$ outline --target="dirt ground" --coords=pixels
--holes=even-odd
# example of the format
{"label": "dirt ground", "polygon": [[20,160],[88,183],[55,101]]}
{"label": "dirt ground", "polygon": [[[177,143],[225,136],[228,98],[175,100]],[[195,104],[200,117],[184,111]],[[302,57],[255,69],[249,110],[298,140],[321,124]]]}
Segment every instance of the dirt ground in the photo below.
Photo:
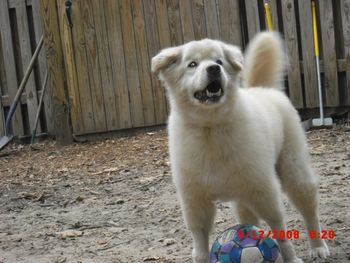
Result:
{"label": "dirt ground", "polygon": [[[192,243],[190,233],[185,229],[171,177],[169,166],[166,131],[162,130],[154,132],[146,132],[135,136],[75,144],[65,147],[59,147],[52,141],[46,141],[35,145],[35,150],[26,145],[12,144],[0,153],[0,263],[21,262],[145,262],[191,262],[190,256]],[[350,262],[350,128],[343,125],[331,129],[309,131],[307,134],[314,166],[321,176],[320,193],[320,211],[323,230],[334,230],[337,236],[328,242],[332,256],[329,260],[316,262]],[[312,262],[308,257],[307,234],[300,215],[286,202],[288,229],[298,229],[301,234],[300,239],[291,241],[295,244],[298,255],[308,262]],[[211,237],[211,243],[216,234],[237,223],[229,204],[219,204],[214,231]]]}

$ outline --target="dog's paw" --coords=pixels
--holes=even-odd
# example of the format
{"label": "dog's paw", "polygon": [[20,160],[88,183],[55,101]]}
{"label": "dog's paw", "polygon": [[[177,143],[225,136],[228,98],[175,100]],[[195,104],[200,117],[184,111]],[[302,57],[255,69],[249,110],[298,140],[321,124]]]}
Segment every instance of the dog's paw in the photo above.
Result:
{"label": "dog's paw", "polygon": [[303,263],[305,262],[301,259],[299,258],[295,258],[291,260],[283,261],[286,263]]}
{"label": "dog's paw", "polygon": [[210,262],[209,257],[209,253],[200,252],[193,249],[192,254],[193,263],[208,263]]}
{"label": "dog's paw", "polygon": [[329,250],[326,244],[322,245],[324,246],[312,248],[310,254],[311,258],[322,258],[324,259],[331,255],[330,254]]}

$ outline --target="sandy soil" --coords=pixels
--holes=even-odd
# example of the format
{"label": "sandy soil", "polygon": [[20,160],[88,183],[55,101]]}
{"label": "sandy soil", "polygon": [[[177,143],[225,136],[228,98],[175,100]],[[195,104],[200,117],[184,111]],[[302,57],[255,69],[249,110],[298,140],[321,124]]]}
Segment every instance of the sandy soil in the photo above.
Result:
{"label": "sandy soil", "polygon": [[[21,262],[163,262],[190,262],[191,240],[190,233],[185,229],[171,179],[167,149],[167,138],[165,130],[131,137],[76,144],[65,147],[57,147],[53,141],[48,141],[35,145],[35,151],[28,146],[12,144],[0,153],[0,263]],[[307,132],[314,166],[321,176],[320,195],[320,210],[323,229],[335,231],[336,237],[328,242],[332,255],[330,260],[316,262],[350,262],[350,129],[343,126],[339,126],[329,130],[316,130]],[[299,240],[293,240],[298,254],[307,262],[312,262],[308,257],[307,234],[300,215],[286,202],[288,229],[298,229],[302,234]],[[212,242],[216,234],[237,222],[228,204],[219,204],[214,231],[211,237]]]}

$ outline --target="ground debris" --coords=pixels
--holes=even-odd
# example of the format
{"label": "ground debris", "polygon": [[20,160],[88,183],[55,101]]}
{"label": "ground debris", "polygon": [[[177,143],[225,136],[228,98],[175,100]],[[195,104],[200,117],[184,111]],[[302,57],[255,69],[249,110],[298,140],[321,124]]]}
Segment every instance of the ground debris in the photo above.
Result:
{"label": "ground debris", "polygon": [[73,230],[69,229],[71,230],[60,231],[62,232],[56,232],[56,234],[59,238],[64,239],[69,238],[73,238],[83,236],[84,232],[83,231]]}
{"label": "ground debris", "polygon": [[67,262],[67,258],[65,257],[59,257],[55,259],[54,262],[55,263],[66,263]]}
{"label": "ground debris", "polygon": [[144,262],[157,261],[164,260],[165,258],[158,256],[146,256],[148,257],[144,257],[143,260]]}

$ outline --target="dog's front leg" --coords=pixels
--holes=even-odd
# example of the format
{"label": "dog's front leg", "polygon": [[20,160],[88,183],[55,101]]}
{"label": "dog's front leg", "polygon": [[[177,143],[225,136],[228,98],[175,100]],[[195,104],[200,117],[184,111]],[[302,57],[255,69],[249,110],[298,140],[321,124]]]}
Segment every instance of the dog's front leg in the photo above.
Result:
{"label": "dog's front leg", "polygon": [[193,244],[192,257],[194,263],[208,263],[209,261],[209,234],[207,230],[208,229],[192,228],[194,229],[190,229],[192,233],[193,240]]}
{"label": "dog's front leg", "polygon": [[182,196],[182,209],[186,225],[192,233],[193,241],[193,249],[192,254],[193,262],[198,263],[209,263],[209,234],[212,226],[215,213],[215,207],[211,200],[201,197],[191,195],[193,196]]}

